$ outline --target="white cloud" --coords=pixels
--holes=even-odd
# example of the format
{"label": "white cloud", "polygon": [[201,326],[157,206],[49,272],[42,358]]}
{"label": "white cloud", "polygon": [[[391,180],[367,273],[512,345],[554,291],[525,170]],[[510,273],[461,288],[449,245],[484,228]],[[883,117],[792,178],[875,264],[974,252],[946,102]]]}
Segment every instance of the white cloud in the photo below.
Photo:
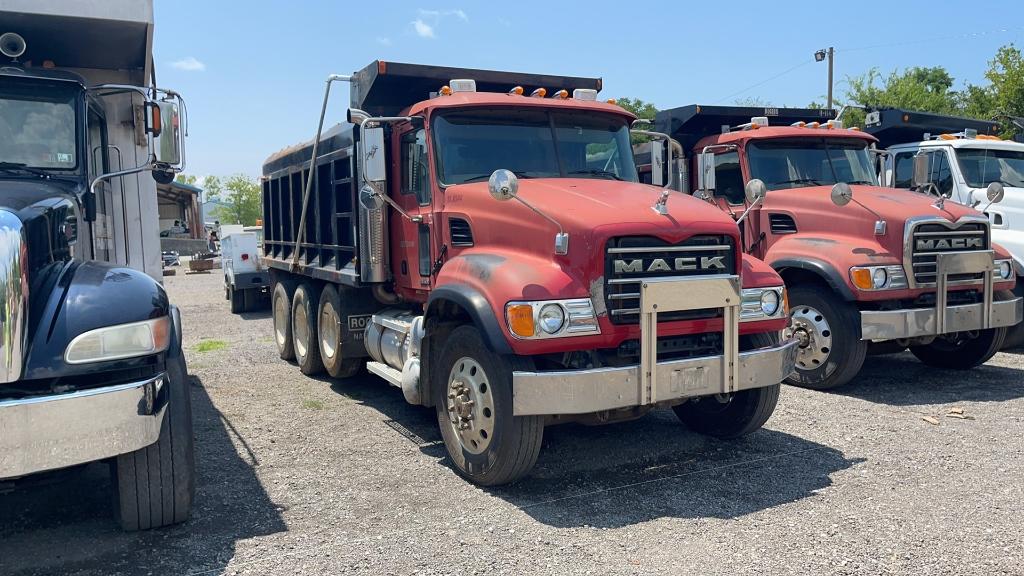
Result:
{"label": "white cloud", "polygon": [[428,24],[421,19],[417,18],[412,24],[418,36],[425,38],[435,38],[434,27]]}
{"label": "white cloud", "polygon": [[172,61],[171,66],[176,69],[186,71],[204,71],[206,68],[205,64],[194,57],[189,56],[173,62]]}
{"label": "white cloud", "polygon": [[383,37],[380,36],[376,37],[376,42],[381,45],[388,46],[390,46],[392,43],[391,39],[387,37]]}

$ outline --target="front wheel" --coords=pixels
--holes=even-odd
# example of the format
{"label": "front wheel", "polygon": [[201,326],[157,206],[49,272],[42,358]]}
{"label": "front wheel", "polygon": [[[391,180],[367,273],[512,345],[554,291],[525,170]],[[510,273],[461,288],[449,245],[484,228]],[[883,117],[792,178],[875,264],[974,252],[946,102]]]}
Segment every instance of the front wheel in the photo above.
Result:
{"label": "front wheel", "polygon": [[791,307],[790,312],[792,330],[799,342],[796,369],[786,380],[788,384],[819,390],[831,389],[847,383],[855,377],[863,365],[867,351],[867,343],[860,339],[859,314],[856,308],[824,287],[797,286],[789,291]]}
{"label": "front wheel", "polygon": [[728,396],[718,395],[699,398],[673,407],[676,416],[688,427],[696,432],[720,438],[735,438],[749,434],[761,428],[774,412],[779,397],[781,385],[776,384],[770,386],[740,391]]}
{"label": "front wheel", "polygon": [[123,529],[130,531],[150,529],[183,522],[188,518],[195,491],[195,484],[192,419],[189,384],[184,357],[179,350],[176,356],[167,360],[168,400],[158,441],[152,445],[114,458],[111,470],[114,486],[116,515]]}
{"label": "front wheel", "polygon": [[1006,328],[996,328],[981,331],[976,333],[958,333],[939,336],[932,343],[925,346],[910,346],[910,352],[926,365],[939,368],[963,370],[974,368],[988,361],[1003,345],[1007,330]]}
{"label": "front wheel", "polygon": [[510,358],[492,352],[486,347],[478,330],[471,326],[460,326],[450,334],[441,352],[436,374],[435,399],[437,418],[446,449],[459,474],[478,485],[491,486],[511,483],[527,474],[535,464],[540,450],[544,425],[542,416],[512,416],[512,364]]}

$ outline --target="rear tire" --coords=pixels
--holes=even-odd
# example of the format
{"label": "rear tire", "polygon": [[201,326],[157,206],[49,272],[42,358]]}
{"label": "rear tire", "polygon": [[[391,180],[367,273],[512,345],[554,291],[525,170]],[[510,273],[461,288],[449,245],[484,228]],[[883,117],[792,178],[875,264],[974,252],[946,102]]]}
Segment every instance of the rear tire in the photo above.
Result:
{"label": "rear tire", "polygon": [[293,347],[291,305],[292,289],[285,281],[275,281],[272,296],[272,310],[275,340],[279,353],[279,357],[283,360],[289,361],[295,359],[295,352]]}
{"label": "rear tire", "polygon": [[926,346],[911,346],[910,350],[920,361],[929,366],[946,369],[965,370],[973,368],[986,362],[1001,349],[1007,332],[1007,328],[996,328],[981,331],[977,337],[973,338],[962,337],[958,338],[954,335],[950,338],[938,337],[930,344]]}
{"label": "rear tire", "polygon": [[246,302],[245,291],[228,286],[228,290],[230,302],[230,309],[233,314],[237,314],[246,311],[246,307],[245,302]]}
{"label": "rear tire", "polygon": [[695,432],[720,438],[735,438],[749,434],[761,428],[771,416],[777,404],[780,392],[781,383],[769,386],[741,391],[733,394],[724,403],[719,396],[702,397],[673,407],[676,416],[688,427]]}
{"label": "rear tire", "polygon": [[152,445],[115,458],[111,468],[114,487],[116,515],[123,529],[129,531],[150,529],[184,522],[189,516],[195,490],[194,447],[189,382],[185,361],[179,343],[177,356],[167,359],[168,399],[159,440]]}
{"label": "rear tire", "polygon": [[796,369],[785,382],[793,385],[818,390],[832,389],[847,383],[855,377],[863,366],[867,352],[867,342],[860,339],[859,314],[855,306],[843,300],[825,287],[797,286],[789,290],[791,325],[795,335],[800,339]]}
{"label": "rear tire", "polygon": [[364,364],[364,360],[360,358],[345,358],[342,351],[342,318],[347,316],[344,305],[337,289],[332,284],[326,284],[320,295],[318,310],[318,340],[320,355],[323,365],[329,375],[340,379],[352,377],[358,373]]}
{"label": "rear tire", "polygon": [[437,383],[434,387],[436,415],[446,449],[458,473],[475,484],[486,486],[508,484],[526,475],[535,465],[541,446],[545,421],[539,416],[512,416],[512,358],[491,352],[485,345],[479,332],[474,326],[463,325],[451,332],[442,348],[436,368]]}
{"label": "rear tire", "polygon": [[306,375],[316,375],[324,370],[318,343],[318,319],[317,315],[318,305],[318,294],[310,284],[302,283],[296,289],[292,298],[291,314],[292,324],[292,340],[295,359],[302,373]]}

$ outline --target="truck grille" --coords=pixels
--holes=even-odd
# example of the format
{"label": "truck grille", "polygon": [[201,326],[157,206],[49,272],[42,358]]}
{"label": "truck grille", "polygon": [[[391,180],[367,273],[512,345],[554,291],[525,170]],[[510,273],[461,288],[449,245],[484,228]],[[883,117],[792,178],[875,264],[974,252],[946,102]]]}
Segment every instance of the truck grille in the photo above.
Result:
{"label": "truck grille", "polygon": [[[635,324],[639,322],[640,308],[639,283],[645,278],[668,277],[680,277],[704,275],[737,274],[735,242],[730,236],[695,236],[675,245],[655,237],[622,237],[610,239],[606,248],[605,269],[605,299],[610,321],[614,324]],[[658,315],[659,322],[711,318],[721,315],[719,309],[704,309],[662,313]]]}
{"label": "truck grille", "polygon": [[[990,249],[990,237],[988,224],[984,222],[967,222],[951,228],[943,224],[925,222],[916,225],[912,230],[910,252],[914,283],[919,287],[934,286],[937,278],[936,256],[942,253],[982,251]],[[949,275],[949,281],[968,283],[982,280],[982,276],[978,274]]]}

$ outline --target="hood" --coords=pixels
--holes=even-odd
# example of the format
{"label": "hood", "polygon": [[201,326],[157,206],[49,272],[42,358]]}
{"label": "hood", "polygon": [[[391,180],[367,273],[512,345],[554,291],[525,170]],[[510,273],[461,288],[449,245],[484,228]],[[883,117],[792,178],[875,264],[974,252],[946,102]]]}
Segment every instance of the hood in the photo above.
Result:
{"label": "hood", "polygon": [[[678,192],[670,191],[666,206],[668,215],[657,214],[653,207],[663,192],[661,188],[638,183],[599,179],[519,179],[518,197],[557,221],[570,236],[570,250],[575,239],[589,236],[652,235],[667,241],[676,242],[696,234],[724,234],[737,237],[736,226],[729,216],[711,204]],[[525,242],[520,226],[526,225],[539,233],[543,231],[552,236],[558,231],[557,227],[515,199],[503,202],[496,201],[490,196],[486,182],[449,186],[445,193],[447,210],[460,210],[464,207],[478,219],[483,215],[491,215],[497,228],[487,231],[500,237],[506,228],[514,244]]]}
{"label": "hood", "polygon": [[77,195],[81,192],[80,183],[60,179],[22,178],[15,179],[0,179],[0,208],[15,213],[24,221],[28,220],[38,215],[38,208],[47,206],[56,202],[67,201],[77,204]]}
{"label": "hood", "polygon": [[71,246],[68,240],[77,236],[78,224],[77,183],[58,179],[25,179],[0,179],[0,209],[12,213],[22,221],[24,238],[28,255],[28,270],[30,278],[35,279],[39,272],[53,264],[71,259]]}
{"label": "hood", "polygon": [[[831,236],[848,236],[855,242],[863,243],[863,239],[873,239],[895,257],[902,257],[904,228],[908,219],[922,217],[936,217],[954,223],[966,216],[983,217],[982,213],[948,199],[941,210],[935,206],[935,197],[907,190],[873,186],[853,185],[853,200],[844,206],[837,206],[831,202],[831,186],[819,186],[770,191],[765,198],[763,211],[769,214],[782,212],[792,215],[801,234],[816,233]],[[880,236],[875,234],[875,222],[880,218],[886,222],[886,233]]]}

